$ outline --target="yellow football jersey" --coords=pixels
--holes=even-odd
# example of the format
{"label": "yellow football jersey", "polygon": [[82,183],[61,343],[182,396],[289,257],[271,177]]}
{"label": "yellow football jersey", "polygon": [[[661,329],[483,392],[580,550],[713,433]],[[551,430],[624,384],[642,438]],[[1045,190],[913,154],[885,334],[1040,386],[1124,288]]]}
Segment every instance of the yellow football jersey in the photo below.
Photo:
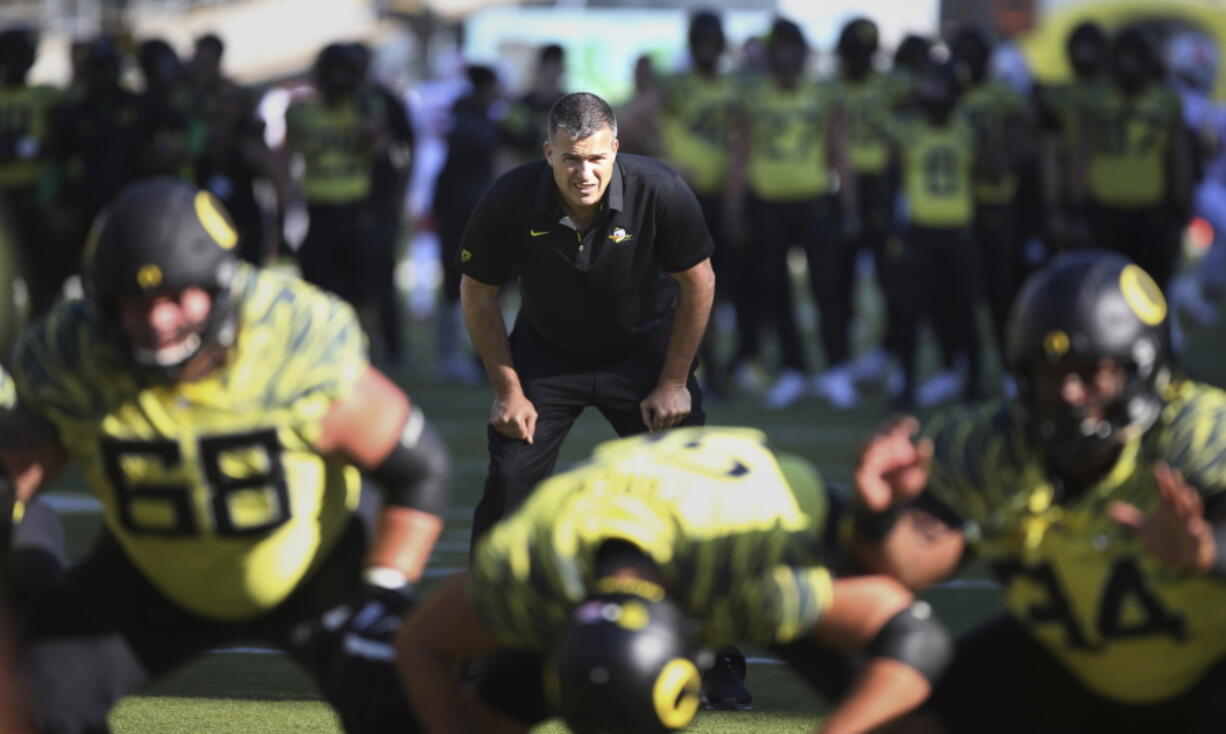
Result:
{"label": "yellow football jersey", "polygon": [[[1026,103],[1022,95],[1002,81],[988,81],[964,92],[959,101],[959,109],[966,117],[986,149],[1007,159],[1009,153],[1004,149],[1011,143],[1006,138],[1006,132],[1010,124],[1018,124],[1026,109]],[[977,179],[974,188],[975,200],[989,204],[1006,204],[1012,202],[1016,195],[1019,183],[1016,171],[1007,170],[996,180]]]}
{"label": "yellow football jersey", "polygon": [[1179,572],[1154,560],[1131,534],[1114,523],[1105,512],[1112,501],[1123,500],[1151,513],[1159,498],[1153,467],[1161,460],[1174,466],[1209,499],[1226,491],[1226,393],[1204,385],[1181,381],[1169,391],[1169,401],[1156,427],[1125,445],[1117,463],[1101,481],[1076,497],[1062,503],[1044,470],[1043,461],[1022,434],[1014,408],[997,402],[970,412],[945,413],[926,429],[936,445],[928,491],[961,516],[970,545],[1003,584],[1007,608],[1055,656],[1090,689],[1108,698],[1135,704],[1165,700],[1191,688],[1226,652],[1226,586],[1221,580]]}
{"label": "yellow football jersey", "polygon": [[862,81],[840,79],[832,83],[831,91],[836,95],[843,112],[849,165],[857,174],[880,175],[885,174],[889,161],[889,127],[897,102],[897,94],[888,78],[881,74],[873,73]]}
{"label": "yellow football jersey", "polygon": [[696,193],[711,196],[722,194],[727,167],[729,112],[733,99],[735,86],[731,75],[722,74],[710,79],[695,71],[689,71],[666,77],[660,82],[664,100],[662,134],[668,162],[680,172]]}
{"label": "yellow football jersey", "polygon": [[78,462],[103,505],[103,521],[134,563],[165,596],[200,616],[234,620],[249,618],[277,605],[322,561],[347,524],[358,500],[359,478],[356,468],[313,451],[322,419],[332,403],[350,392],[367,365],[362,334],[350,306],[296,279],[241,266],[234,283],[240,310],[240,337],[226,364],[201,381],[173,385],[139,383],[114,342],[103,337],[107,329],[89,301],[62,303],[25,335],[17,348],[13,371],[21,404],[53,425],[70,458]]}
{"label": "yellow football jersey", "polygon": [[382,112],[366,110],[351,101],[332,107],[319,100],[307,100],[292,104],[286,112],[287,137],[295,149],[302,154],[304,166],[301,188],[304,198],[311,203],[334,205],[356,202],[369,196],[374,158],[374,150],[371,138],[370,119]]}
{"label": "yellow football jersey", "polygon": [[927,227],[964,227],[970,225],[973,217],[972,179],[974,160],[973,134],[969,125],[961,115],[954,115],[945,127],[937,127],[920,118],[904,118],[891,127],[895,144],[901,155],[903,172],[902,185],[909,207],[910,222]]}
{"label": "yellow football jersey", "polygon": [[743,81],[737,95],[738,114],[748,121],[749,137],[748,186],[753,195],[766,201],[797,201],[813,198],[833,192],[834,179],[828,167],[827,144],[828,128],[834,113],[833,97],[826,85],[803,80],[793,89],[784,89],[769,79],[756,77]]}
{"label": "yellow football jersey", "polygon": [[710,645],[726,645],[742,639],[764,644],[790,641],[810,628],[830,602],[830,573],[821,565],[819,548],[826,506],[820,478],[808,462],[773,455],[760,432],[748,429],[691,428],[658,435],[621,439],[600,445],[589,462],[543,482],[520,509],[497,526],[478,544],[472,564],[470,589],[482,620],[505,645],[531,650],[545,650],[566,626],[569,613],[593,588],[596,553],[609,540],[628,541],[652,558],[660,570],[671,598],[700,625],[702,637]]}
{"label": "yellow football jersey", "polygon": [[1088,118],[1089,152],[1087,187],[1092,201],[1103,205],[1123,208],[1146,207],[1162,204],[1167,194],[1167,160],[1172,128],[1182,119],[1181,102],[1177,93],[1163,86],[1154,85],[1136,98],[1129,98],[1113,87],[1100,86],[1086,107],[1085,114]]}

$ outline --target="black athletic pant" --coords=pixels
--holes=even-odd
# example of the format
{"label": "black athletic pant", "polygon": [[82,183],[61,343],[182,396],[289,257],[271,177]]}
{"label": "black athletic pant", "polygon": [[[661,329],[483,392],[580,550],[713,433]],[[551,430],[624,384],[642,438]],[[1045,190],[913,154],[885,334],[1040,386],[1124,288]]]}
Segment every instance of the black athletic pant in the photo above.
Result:
{"label": "black athletic pant", "polygon": [[1128,257],[1148,272],[1162,289],[1166,289],[1173,274],[1179,255],[1179,240],[1183,224],[1165,207],[1160,206],[1132,209],[1121,209],[1091,204],[1088,215],[1091,240],[1090,247],[1113,251]]}
{"label": "black athletic pant", "polygon": [[[350,734],[421,731],[409,709],[390,657],[351,652],[343,645],[342,632],[321,619],[326,611],[361,598],[360,572],[369,541],[365,523],[355,518],[326,561],[285,601],[272,610],[249,621],[229,622],[205,618],[188,612],[165,597],[145,579],[111,535],[104,533],[89,556],[19,613],[29,683],[45,734],[105,734],[107,714],[120,698],[137,690],[209,649],[228,644],[259,641],[284,650],[312,676]],[[385,643],[390,655],[394,625],[390,625]]]}
{"label": "black athletic pant", "polygon": [[1214,734],[1226,731],[1226,661],[1218,663],[1195,687],[1174,699],[1147,705],[1122,703],[1106,699],[1090,691],[1011,617],[1001,615],[959,638],[953,663],[937,684],[925,709],[941,720],[947,734],[1083,734]]}
{"label": "black athletic pant", "polygon": [[976,282],[979,270],[971,243],[970,228],[937,228],[912,225],[909,229],[908,244],[915,256],[923,295],[923,311],[929,318],[948,364],[952,364],[959,355],[965,358],[967,366],[965,389],[966,399],[974,399],[978,395],[980,368],[980,349],[975,312]]}
{"label": "black athletic pant", "polygon": [[[716,278],[714,301],[715,306],[725,303],[731,304],[735,313],[741,310],[740,302],[747,297],[752,298],[754,294],[745,292],[744,285],[745,279],[739,277],[737,255],[731,248],[731,242],[725,235],[723,196],[696,194],[706,226],[713,239],[714,247],[711,257],[711,265]],[[700,358],[706,373],[706,386],[713,391],[724,392],[726,387],[726,361],[716,355],[716,329],[710,327],[705,331],[703,341],[700,347]]]}
{"label": "black athletic pant", "polygon": [[25,275],[30,297],[31,317],[36,317],[46,312],[57,301],[66,279],[79,270],[79,249],[65,245],[47,224],[45,210],[38,205],[35,190],[23,188],[4,191],[2,210],[9,235],[15,238],[19,246],[13,249],[20,252],[26,269]]}
{"label": "black athletic pant", "polygon": [[761,356],[761,327],[769,323],[779,338],[780,368],[807,371],[807,357],[799,333],[788,265],[788,252],[795,246],[802,246],[807,259],[814,299],[822,316],[822,336],[828,363],[835,364],[840,354],[845,360],[847,351],[846,320],[838,315],[841,296],[836,262],[836,213],[831,196],[791,202],[770,202],[752,197],[748,200],[750,241],[744,250],[738,252],[739,273],[748,280],[738,316],[739,345],[734,362]]}
{"label": "black athletic pant", "polygon": [[[894,327],[889,318],[890,310],[888,305],[892,297],[889,289],[894,282],[883,272],[890,265],[881,263],[886,257],[885,248],[894,231],[894,215],[893,211],[895,191],[894,178],[887,174],[857,174],[860,231],[855,240],[855,249],[852,254],[852,269],[850,273],[854,276],[854,257],[859,250],[873,253],[877,282],[887,306],[883,340],[884,347],[890,350],[896,337],[892,332]],[[854,288],[849,288],[847,293],[848,311],[850,316]]]}
{"label": "black athletic pant", "polygon": [[1011,204],[981,204],[976,207],[974,226],[974,239],[981,271],[978,277],[983,294],[990,310],[994,337],[1001,362],[1005,365],[1005,336],[1009,311],[1026,275],[1026,266],[1017,207]]}
{"label": "black athletic pant", "polygon": [[[665,356],[670,329],[661,325],[620,356],[604,359],[585,358],[563,352],[546,341],[521,314],[510,337],[513,360],[526,396],[533,404],[538,414],[533,443],[507,437],[488,426],[489,472],[482,497],[473,515],[472,543],[525,500],[538,483],[553,474],[561,445],[575,420],[588,406],[597,407],[620,437],[647,432],[638,404],[655,388]],[[679,425],[692,426],[705,424],[702,393],[694,374],[694,363],[687,384],[692,400],[691,414]]]}
{"label": "black athletic pant", "polygon": [[373,212],[366,200],[343,204],[308,204],[309,229],[296,255],[304,280],[339,296],[361,311],[362,307],[373,302],[373,286],[366,281],[372,268],[372,235],[374,224]]}

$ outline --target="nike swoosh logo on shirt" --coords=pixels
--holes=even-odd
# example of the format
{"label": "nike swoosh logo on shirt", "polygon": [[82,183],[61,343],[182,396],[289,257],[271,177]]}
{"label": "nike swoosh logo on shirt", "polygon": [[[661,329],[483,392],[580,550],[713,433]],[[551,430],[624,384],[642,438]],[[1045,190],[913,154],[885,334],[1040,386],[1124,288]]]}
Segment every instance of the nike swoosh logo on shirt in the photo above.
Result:
{"label": "nike swoosh logo on shirt", "polygon": [[530,230],[530,236],[535,237],[542,236],[549,233],[549,230],[542,231]]}

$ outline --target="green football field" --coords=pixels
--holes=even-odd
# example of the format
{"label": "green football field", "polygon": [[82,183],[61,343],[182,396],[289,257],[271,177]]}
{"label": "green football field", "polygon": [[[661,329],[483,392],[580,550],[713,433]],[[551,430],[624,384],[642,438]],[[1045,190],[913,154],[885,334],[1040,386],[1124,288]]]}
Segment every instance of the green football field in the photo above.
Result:
{"label": "green football field", "polygon": [[[111,716],[116,734],[238,734],[340,732],[339,726],[310,683],[280,654],[255,647],[215,651],[146,690],[124,700]],[[489,388],[444,386],[433,380],[432,324],[411,324],[414,365],[398,377],[445,438],[454,459],[455,479],[451,508],[422,593],[427,594],[438,578],[459,570],[465,562],[471,511],[480,494],[486,466],[485,429],[490,400]],[[765,411],[756,397],[748,396],[707,404],[710,425],[750,425],[765,430],[776,447],[813,458],[829,482],[847,483],[859,440],[888,415],[887,400],[881,385],[864,386],[860,405],[850,412],[835,412],[814,398],[780,411]],[[702,712],[689,730],[708,733],[811,732],[825,707],[784,667],[753,650],[748,682],[756,698],[753,712]],[[952,629],[960,630],[1000,608],[995,588],[981,579],[969,578],[930,591],[927,596]],[[589,411],[579,420],[564,447],[559,466],[564,467],[584,457],[596,442],[615,436],[596,411]],[[1193,344],[1184,363],[1196,376],[1212,379],[1222,375],[1220,331],[1192,331]],[[65,514],[71,554],[82,553],[97,526],[97,512],[86,502]],[[861,345],[876,338],[879,303],[872,287],[861,287],[859,304],[867,317],[854,332]],[[82,491],[80,475],[67,475],[56,484],[54,494],[67,501]],[[988,363],[985,385],[996,385],[997,363],[993,356]],[[931,344],[924,346],[925,363],[934,362]],[[539,732],[564,732],[557,724],[542,727]],[[812,333],[811,317],[803,326]]]}

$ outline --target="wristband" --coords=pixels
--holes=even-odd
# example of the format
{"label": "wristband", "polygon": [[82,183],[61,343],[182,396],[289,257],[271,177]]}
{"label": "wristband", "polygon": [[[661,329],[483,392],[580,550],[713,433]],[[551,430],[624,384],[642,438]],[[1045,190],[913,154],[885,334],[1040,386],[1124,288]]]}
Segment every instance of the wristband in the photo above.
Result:
{"label": "wristband", "polygon": [[385,566],[373,566],[365,568],[362,574],[363,581],[367,584],[386,589],[396,590],[401,589],[409,584],[406,574],[396,568]]}
{"label": "wristband", "polygon": [[899,505],[892,505],[886,510],[879,512],[873,512],[861,506],[857,506],[853,513],[853,531],[855,535],[868,540],[881,541],[889,534],[903,511]]}

